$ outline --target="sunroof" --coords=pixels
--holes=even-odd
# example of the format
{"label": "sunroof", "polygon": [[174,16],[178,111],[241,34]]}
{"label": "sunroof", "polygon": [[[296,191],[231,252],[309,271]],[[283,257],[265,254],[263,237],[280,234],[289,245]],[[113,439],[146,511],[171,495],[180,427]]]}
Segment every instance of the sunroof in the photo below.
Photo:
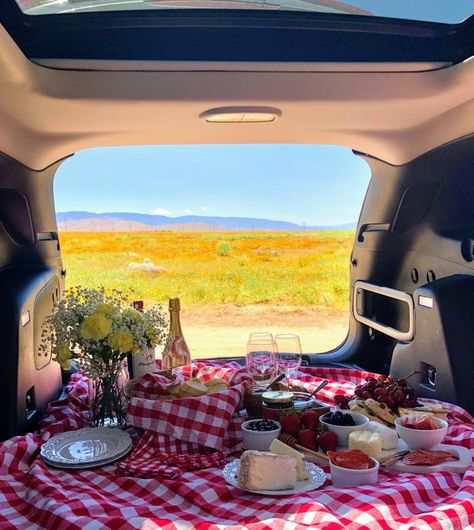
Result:
{"label": "sunroof", "polygon": [[31,15],[41,15],[140,10],[208,9],[223,10],[227,9],[312,12],[317,13],[382,17],[453,24],[462,22],[474,14],[474,0],[350,0],[346,1],[334,0],[15,0],[24,14]]}

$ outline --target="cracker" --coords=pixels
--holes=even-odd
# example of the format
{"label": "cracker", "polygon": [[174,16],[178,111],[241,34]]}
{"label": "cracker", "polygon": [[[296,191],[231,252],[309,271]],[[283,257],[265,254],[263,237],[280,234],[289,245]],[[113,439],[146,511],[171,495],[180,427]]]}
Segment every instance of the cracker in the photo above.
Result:
{"label": "cracker", "polygon": [[351,400],[349,403],[349,407],[351,412],[360,414],[366,416],[370,421],[374,421],[383,425],[390,425],[374,414],[369,410],[365,406],[363,400]]}
{"label": "cracker", "polygon": [[428,415],[442,419],[447,421],[447,413],[441,411],[431,410],[429,408],[422,410],[415,410],[408,408],[399,407],[398,412],[400,416],[412,415],[417,416],[424,415]]}
{"label": "cracker", "polygon": [[377,417],[390,424],[394,424],[397,416],[386,404],[377,402],[375,399],[370,398],[364,401],[364,406]]}

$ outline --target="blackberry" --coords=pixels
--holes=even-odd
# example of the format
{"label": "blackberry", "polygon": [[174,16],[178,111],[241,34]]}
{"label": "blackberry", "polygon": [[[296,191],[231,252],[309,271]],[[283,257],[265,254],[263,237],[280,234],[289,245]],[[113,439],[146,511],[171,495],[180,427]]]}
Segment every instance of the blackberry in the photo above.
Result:
{"label": "blackberry", "polygon": [[278,425],[272,420],[265,419],[263,420],[257,420],[251,423],[246,426],[246,429],[253,431],[262,432],[267,432],[272,431],[278,429]]}
{"label": "blackberry", "polygon": [[326,414],[323,418],[325,422],[332,425],[343,426],[354,426],[355,424],[354,420],[351,414],[343,413],[340,411],[335,412],[330,412]]}

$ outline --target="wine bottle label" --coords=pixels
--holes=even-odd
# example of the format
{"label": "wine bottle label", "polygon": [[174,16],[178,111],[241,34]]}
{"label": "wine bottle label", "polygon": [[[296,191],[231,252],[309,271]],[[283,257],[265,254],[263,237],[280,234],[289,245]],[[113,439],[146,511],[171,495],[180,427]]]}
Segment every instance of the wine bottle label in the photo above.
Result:
{"label": "wine bottle label", "polygon": [[155,348],[148,348],[140,353],[131,355],[131,357],[133,378],[138,378],[148,373],[153,373],[155,370]]}

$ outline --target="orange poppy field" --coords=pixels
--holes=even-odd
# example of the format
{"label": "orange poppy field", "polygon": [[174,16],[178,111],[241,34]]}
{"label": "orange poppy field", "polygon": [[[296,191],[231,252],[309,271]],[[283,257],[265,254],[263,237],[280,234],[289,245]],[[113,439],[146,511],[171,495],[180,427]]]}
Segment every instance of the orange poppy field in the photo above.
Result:
{"label": "orange poppy field", "polygon": [[[131,292],[132,299],[142,299],[148,305],[156,303],[166,305],[169,298],[179,296],[183,307],[183,322],[186,338],[194,334],[201,345],[197,349],[205,355],[214,354],[219,346],[209,345],[208,337],[221,331],[222,337],[232,328],[239,328],[243,338],[247,330],[262,326],[266,329],[304,329],[316,336],[308,347],[312,352],[338,346],[347,331],[349,272],[349,264],[354,235],[354,231],[305,231],[296,232],[61,232],[60,240],[64,264],[67,270],[66,287],[81,285],[85,287],[112,287]],[[234,350],[232,338],[225,351]]]}

